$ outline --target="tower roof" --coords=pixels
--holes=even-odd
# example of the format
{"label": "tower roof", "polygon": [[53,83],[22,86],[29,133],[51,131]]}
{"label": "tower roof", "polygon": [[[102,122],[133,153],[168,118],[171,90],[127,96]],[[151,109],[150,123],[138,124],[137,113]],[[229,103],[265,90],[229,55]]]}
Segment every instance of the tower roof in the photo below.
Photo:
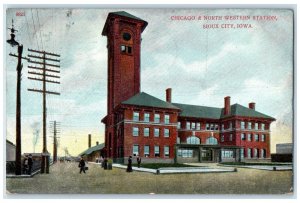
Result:
{"label": "tower roof", "polygon": [[146,21],[131,14],[124,11],[118,11],[116,12],[111,12],[109,13],[104,26],[102,33],[102,35],[106,36],[107,32],[108,23],[109,19],[116,17],[122,17],[124,19],[135,20],[133,21],[141,22],[142,24],[142,28],[141,32],[143,32],[143,31],[148,24],[148,22],[146,22]]}

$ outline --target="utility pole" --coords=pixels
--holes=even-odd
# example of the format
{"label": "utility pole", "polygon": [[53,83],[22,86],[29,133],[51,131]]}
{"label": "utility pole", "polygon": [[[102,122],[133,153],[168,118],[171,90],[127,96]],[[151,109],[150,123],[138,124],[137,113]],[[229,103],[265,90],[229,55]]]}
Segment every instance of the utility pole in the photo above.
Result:
{"label": "utility pole", "polygon": [[7,28],[11,30],[11,39],[6,41],[12,46],[17,46],[18,48],[18,55],[10,53],[9,55],[18,58],[17,69],[17,76],[16,105],[16,148],[15,163],[16,167],[15,172],[16,175],[21,175],[22,171],[21,154],[21,81],[23,64],[22,63],[22,59],[24,59],[28,60],[28,58],[24,57],[22,57],[23,49],[23,45],[19,45],[19,43],[14,40],[15,36],[14,32],[18,30],[14,30],[13,19],[12,22],[12,28]]}
{"label": "utility pole", "polygon": [[60,122],[52,121],[50,123],[51,130],[52,129],[51,133],[53,133],[53,140],[54,138],[53,145],[53,163],[56,163],[57,161],[57,138],[60,138],[56,135],[60,133]]}
{"label": "utility pole", "polygon": [[[46,114],[47,116],[46,107],[46,94],[49,94],[60,95],[60,93],[51,91],[47,91],[46,84],[47,83],[51,83],[60,84],[60,82],[51,80],[48,78],[55,78],[59,80],[60,76],[49,74],[49,72],[56,73],[60,73],[60,71],[47,68],[45,67],[49,66],[52,68],[58,68],[61,66],[54,64],[48,63],[48,61],[50,61],[58,63],[61,61],[60,60],[53,58],[49,58],[52,57],[60,57],[60,55],[43,51],[28,49],[29,52],[35,53],[40,55],[34,55],[30,54],[27,56],[31,58],[30,59],[29,62],[35,64],[42,65],[42,67],[40,66],[28,66],[29,69],[33,69],[35,71],[28,71],[29,74],[38,75],[36,76],[41,76],[41,78],[32,77],[28,77],[28,79],[33,80],[41,81],[43,82],[43,86],[42,90],[38,89],[28,89],[28,91],[30,91],[42,93],[43,97],[43,149],[42,154],[41,169],[41,173],[45,173],[45,169],[46,169],[46,173],[49,173],[49,154],[47,149],[46,122]],[[32,58],[39,60],[40,61],[33,61]]]}

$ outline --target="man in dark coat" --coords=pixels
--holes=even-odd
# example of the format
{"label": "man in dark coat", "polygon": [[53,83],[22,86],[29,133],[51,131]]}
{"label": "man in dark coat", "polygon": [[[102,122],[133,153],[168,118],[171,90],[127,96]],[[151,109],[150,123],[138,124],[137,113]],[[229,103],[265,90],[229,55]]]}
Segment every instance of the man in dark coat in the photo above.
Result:
{"label": "man in dark coat", "polygon": [[125,171],[129,172],[132,172],[132,156],[130,156],[128,160],[127,170]]}
{"label": "man in dark coat", "polygon": [[33,162],[32,156],[33,155],[29,154],[28,161],[28,174],[31,175],[32,168]]}
{"label": "man in dark coat", "polygon": [[82,171],[85,173],[85,162],[81,156],[81,158],[79,164],[78,168],[79,166],[80,168],[80,175]]}

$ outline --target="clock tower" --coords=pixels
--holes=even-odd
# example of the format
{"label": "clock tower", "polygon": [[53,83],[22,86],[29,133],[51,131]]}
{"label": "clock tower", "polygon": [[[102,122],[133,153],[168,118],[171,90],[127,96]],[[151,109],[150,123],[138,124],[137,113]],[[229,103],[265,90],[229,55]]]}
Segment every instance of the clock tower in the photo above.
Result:
{"label": "clock tower", "polygon": [[107,111],[108,115],[112,113],[115,107],[122,102],[140,92],[140,60],[141,38],[141,34],[147,25],[147,22],[124,11],[115,12],[109,13],[105,24],[102,33],[103,36],[107,36],[108,64],[108,96]]}
{"label": "clock tower", "polygon": [[141,38],[141,34],[147,25],[148,23],[145,21],[124,11],[117,12],[112,12],[108,14],[102,33],[102,35],[107,37],[108,64],[107,107],[107,116],[102,121],[105,125],[105,141],[106,157],[116,157],[121,153],[119,145],[124,141],[118,139],[118,131],[115,127],[117,123],[115,108],[122,102],[127,100],[140,92],[140,60]]}

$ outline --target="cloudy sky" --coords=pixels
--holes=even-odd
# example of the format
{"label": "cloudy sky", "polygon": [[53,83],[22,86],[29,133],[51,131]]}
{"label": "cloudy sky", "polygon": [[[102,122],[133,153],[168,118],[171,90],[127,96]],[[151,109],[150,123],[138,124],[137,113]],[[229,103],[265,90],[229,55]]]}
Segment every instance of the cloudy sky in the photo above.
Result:
{"label": "cloudy sky", "polygon": [[[127,12],[147,21],[148,25],[142,35],[141,64],[141,90],[161,99],[165,100],[165,89],[171,87],[173,91],[172,102],[218,107],[223,107],[224,97],[231,96],[231,104],[238,103],[245,106],[250,102],[256,102],[256,110],[278,119],[272,125],[271,149],[274,153],[276,143],[292,142],[292,130],[293,38],[293,19],[292,12],[288,10],[273,10],[213,9],[209,10],[199,9],[180,10],[176,9],[126,9]],[[59,136],[59,154],[64,155],[63,149],[67,148],[72,155],[76,155],[86,149],[88,145],[88,134],[92,134],[92,145],[97,141],[104,142],[104,126],[100,120],[106,115],[107,83],[107,59],[106,38],[101,33],[108,13],[120,10],[110,9],[8,9],[6,17],[7,26],[10,27],[12,17],[17,30],[16,39],[24,45],[24,55],[28,54],[27,48],[57,53],[61,55],[61,74],[60,85],[54,84],[47,87],[50,91],[59,91],[61,96],[51,95],[47,96],[48,127],[50,122],[55,120],[61,123],[61,132]],[[42,95],[38,93],[28,92],[27,88],[41,88],[41,82],[28,80],[28,63],[24,61],[22,85],[22,152],[40,152],[42,148]],[[6,44],[6,105],[7,139],[15,143],[16,59],[7,55],[11,52],[16,52],[16,48]],[[242,16],[277,16],[277,21],[257,21],[253,20],[245,21],[241,20],[231,21],[222,20],[214,21],[205,20],[181,21],[171,20],[171,16]],[[203,29],[203,24],[229,24],[251,24],[252,29]],[[38,143],[34,149],[33,145],[34,131],[40,129]],[[52,136],[48,128],[48,151],[52,152]],[[23,16],[16,16],[17,11],[25,14]],[[9,38],[9,30],[5,35]]]}

